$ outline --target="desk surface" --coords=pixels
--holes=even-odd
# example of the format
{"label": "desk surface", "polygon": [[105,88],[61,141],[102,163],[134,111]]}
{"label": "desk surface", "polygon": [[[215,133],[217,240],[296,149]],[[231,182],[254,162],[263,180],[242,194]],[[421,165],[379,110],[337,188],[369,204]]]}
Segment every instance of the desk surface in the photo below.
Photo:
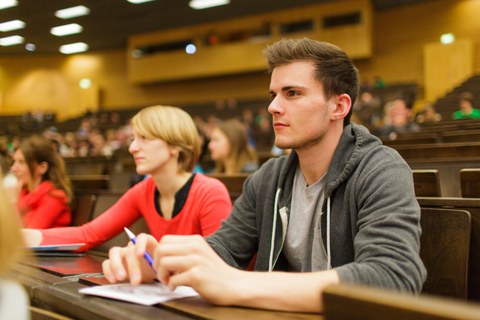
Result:
{"label": "desk surface", "polygon": [[[81,294],[77,291],[87,285],[79,282],[79,278],[87,272],[81,272],[81,265],[89,265],[88,269],[98,271],[91,267],[93,262],[101,263],[101,257],[90,255],[82,257],[62,258],[44,257],[37,261],[18,265],[15,269],[13,276],[25,286],[30,296],[32,305],[48,309],[72,318],[79,319],[170,319],[174,320],[181,319],[257,319],[261,320],[274,319],[322,319],[321,315],[312,314],[281,312],[235,307],[221,307],[212,305],[200,297],[186,298],[167,302],[151,306],[144,306],[131,303]],[[66,262],[62,271],[65,275],[41,268],[53,266],[57,267],[62,261]],[[73,268],[81,274],[72,275]],[[63,259],[70,259],[68,262]]]}

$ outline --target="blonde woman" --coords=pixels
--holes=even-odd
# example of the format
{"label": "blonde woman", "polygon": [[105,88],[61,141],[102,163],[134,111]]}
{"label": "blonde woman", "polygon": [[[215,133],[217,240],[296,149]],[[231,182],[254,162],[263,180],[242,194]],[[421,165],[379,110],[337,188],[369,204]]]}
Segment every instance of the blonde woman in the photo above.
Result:
{"label": "blonde woman", "polygon": [[[13,268],[13,264],[19,260],[21,251],[23,247],[23,242],[21,238],[18,216],[15,212],[10,200],[2,184],[0,184],[0,216],[0,319],[29,319],[29,313],[28,309],[29,301],[24,289],[18,284],[8,279],[7,274]],[[4,178],[0,169],[0,180]]]}
{"label": "blonde woman", "polygon": [[23,223],[23,227],[42,229],[55,227],[68,226],[71,221],[71,214],[69,205],[72,194],[72,190],[70,181],[66,172],[64,161],[54,148],[52,142],[47,138],[40,136],[33,136],[23,140],[20,145],[13,154],[13,164],[10,171],[17,177],[18,183],[12,186],[9,190],[13,199],[17,199],[17,204]]}
{"label": "blonde woman", "polygon": [[212,160],[214,160],[216,164],[216,173],[234,174],[235,173],[250,173],[255,171],[258,167],[257,157],[253,148],[249,146],[246,131],[244,126],[240,121],[233,119],[221,123],[212,129],[209,146],[208,147],[210,151]]}
{"label": "blonde woman", "polygon": [[133,132],[132,141],[128,150],[134,157],[137,173],[148,177],[127,191],[113,206],[91,222],[79,227],[59,228],[44,230],[23,230],[29,245],[73,243],[87,243],[79,251],[85,251],[106,241],[118,234],[142,216],[145,220],[152,235],[159,240],[166,234],[187,235],[197,234],[206,236],[214,232],[228,215],[231,209],[231,201],[226,187],[218,180],[196,173],[192,173],[200,152],[200,141],[197,129],[191,117],[182,109],[166,106],[154,106],[143,109],[134,116],[131,121]]}

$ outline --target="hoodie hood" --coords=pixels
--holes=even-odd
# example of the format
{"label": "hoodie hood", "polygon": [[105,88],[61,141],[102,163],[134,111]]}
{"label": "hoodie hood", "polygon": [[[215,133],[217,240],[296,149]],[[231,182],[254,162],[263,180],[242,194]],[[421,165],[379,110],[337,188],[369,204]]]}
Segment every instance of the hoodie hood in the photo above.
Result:
{"label": "hoodie hood", "polygon": [[327,172],[326,183],[326,197],[330,196],[332,192],[354,172],[358,165],[366,154],[376,147],[382,145],[381,140],[370,134],[367,128],[354,124],[350,124],[344,128],[342,136],[335,152],[331,163]]}
{"label": "hoodie hood", "polygon": [[[325,195],[327,199],[337,187],[343,182],[347,180],[349,176],[353,173],[360,162],[366,154],[376,147],[382,145],[381,140],[369,133],[368,129],[362,126],[351,123],[344,128],[342,135],[327,172],[325,188]],[[283,194],[280,204],[283,205],[288,202],[291,196],[291,188],[286,186],[291,185],[298,162],[298,154],[293,150],[284,165],[278,184],[282,190],[287,190]]]}

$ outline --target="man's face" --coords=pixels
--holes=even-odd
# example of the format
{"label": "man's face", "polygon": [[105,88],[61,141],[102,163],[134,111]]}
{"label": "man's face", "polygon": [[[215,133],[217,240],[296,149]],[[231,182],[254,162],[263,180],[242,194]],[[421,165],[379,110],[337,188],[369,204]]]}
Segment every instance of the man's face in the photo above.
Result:
{"label": "man's face", "polygon": [[466,99],[462,99],[461,101],[460,99],[460,110],[464,112],[464,113],[468,113],[471,112],[472,106],[471,102],[470,101]]}
{"label": "man's face", "polygon": [[299,150],[313,146],[321,142],[325,134],[328,130],[331,120],[330,116],[335,107],[335,97],[332,97],[329,101],[325,101],[324,91],[322,83],[314,78],[314,66],[312,62],[295,62],[275,68],[272,73],[270,87],[270,93],[272,100],[268,108],[269,113],[273,116],[273,123],[275,134],[275,145],[280,148],[284,149],[293,148]]}

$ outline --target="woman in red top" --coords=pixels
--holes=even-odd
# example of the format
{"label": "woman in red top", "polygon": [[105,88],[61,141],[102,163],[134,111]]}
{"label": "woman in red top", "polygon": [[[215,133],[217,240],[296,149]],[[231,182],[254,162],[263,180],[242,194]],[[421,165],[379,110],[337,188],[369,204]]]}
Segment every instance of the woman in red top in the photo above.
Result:
{"label": "woman in red top", "polygon": [[71,215],[69,204],[71,197],[71,184],[66,172],[63,160],[55,150],[50,140],[40,136],[33,136],[23,140],[18,148],[13,155],[13,164],[10,171],[15,175],[18,181],[16,185],[11,186],[9,189],[13,199],[18,201],[17,206],[21,215],[24,227],[42,229],[64,226],[69,226],[71,219]]}
{"label": "woman in red top", "polygon": [[106,241],[121,232],[141,216],[145,219],[151,233],[157,240],[166,234],[178,234],[183,235],[198,234],[205,236],[214,232],[228,215],[231,208],[231,201],[226,187],[218,180],[192,172],[200,151],[200,141],[197,129],[192,119],[185,111],[175,107],[153,106],[142,110],[132,118],[133,139],[128,150],[134,157],[137,174],[149,176],[128,190],[114,205],[94,220],[80,227],[59,228],[46,230],[23,230],[28,245],[79,243],[86,243],[79,251],[85,251]]}

